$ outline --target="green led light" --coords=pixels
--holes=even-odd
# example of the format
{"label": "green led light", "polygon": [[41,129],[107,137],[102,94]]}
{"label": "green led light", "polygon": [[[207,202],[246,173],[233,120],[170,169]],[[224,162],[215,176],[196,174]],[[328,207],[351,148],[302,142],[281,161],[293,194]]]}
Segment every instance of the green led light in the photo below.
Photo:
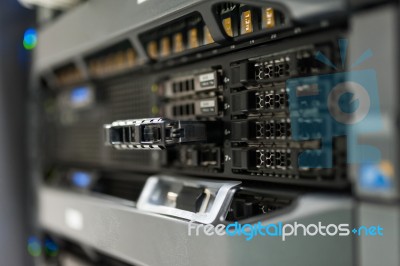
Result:
{"label": "green led light", "polygon": [[36,242],[32,242],[28,244],[28,251],[31,256],[36,257],[40,256],[42,251],[41,248],[41,247],[40,243]]}

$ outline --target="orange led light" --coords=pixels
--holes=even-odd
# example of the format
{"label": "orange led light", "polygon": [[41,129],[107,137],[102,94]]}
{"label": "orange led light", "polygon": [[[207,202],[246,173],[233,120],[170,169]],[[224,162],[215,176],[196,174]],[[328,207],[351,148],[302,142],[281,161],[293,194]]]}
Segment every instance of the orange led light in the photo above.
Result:
{"label": "orange led light", "polygon": [[241,34],[243,34],[252,33],[253,31],[252,15],[251,10],[246,10],[248,11],[244,11],[241,16]]}

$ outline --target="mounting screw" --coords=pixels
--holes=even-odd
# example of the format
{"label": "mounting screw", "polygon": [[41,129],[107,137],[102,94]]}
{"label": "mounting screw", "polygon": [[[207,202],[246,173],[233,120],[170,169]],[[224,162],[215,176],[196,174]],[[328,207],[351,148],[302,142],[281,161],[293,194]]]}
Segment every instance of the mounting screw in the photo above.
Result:
{"label": "mounting screw", "polygon": [[231,80],[227,77],[224,77],[224,78],[223,82],[226,83],[227,83]]}

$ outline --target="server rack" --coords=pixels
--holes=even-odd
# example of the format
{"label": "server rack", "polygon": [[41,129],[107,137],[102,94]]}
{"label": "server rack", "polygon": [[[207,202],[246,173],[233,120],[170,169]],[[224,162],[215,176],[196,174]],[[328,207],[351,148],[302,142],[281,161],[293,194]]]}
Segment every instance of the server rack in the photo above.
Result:
{"label": "server rack", "polygon": [[[290,263],[319,266],[323,260],[333,265],[373,265],[383,251],[387,256],[387,262],[397,265],[398,186],[393,174],[387,187],[371,188],[362,181],[360,164],[346,164],[349,155],[346,132],[331,139],[333,167],[304,168],[298,158],[303,151],[322,147],[314,139],[300,143],[292,131],[294,123],[287,91],[288,80],[313,75],[330,75],[332,69],[314,59],[321,51],[335,64],[341,64],[339,40],[347,38],[350,57],[357,57],[370,48],[375,57],[362,66],[376,70],[382,129],[372,133],[357,132],[359,141],[378,147],[385,162],[396,172],[396,90],[398,6],[397,2],[378,2],[374,3],[314,1],[172,1],[157,3],[151,0],[141,3],[122,1],[118,4],[105,1],[87,2],[40,31],[34,71],[36,85],[32,89],[32,166],[37,184],[40,226],[47,237],[61,246],[60,257],[48,259],[49,263],[72,255],[93,263],[129,263],[141,265],[201,265],[205,264],[240,265],[247,263],[258,265],[286,265]],[[216,197],[223,187],[212,182],[232,185],[220,204],[208,209],[206,223],[226,223],[237,220],[250,223],[298,222],[370,225],[381,224],[389,233],[380,238],[362,237],[315,237],[299,236],[284,242],[269,238],[255,238],[251,242],[238,238],[208,236],[192,237],[187,235],[188,220],[203,221],[196,215],[198,198],[204,203],[204,196]],[[165,117],[172,120],[209,125],[222,134],[215,139],[170,147],[160,152],[158,135],[163,131],[153,124],[152,117]],[[154,206],[147,201],[155,188],[169,196]],[[139,122],[146,118],[150,119],[146,127]],[[172,201],[174,210],[163,208]],[[345,62],[345,71],[350,71],[350,62]],[[244,207],[243,202],[251,205],[250,211]],[[332,124],[323,124],[321,128],[331,128]],[[108,137],[104,138],[104,124]]]}

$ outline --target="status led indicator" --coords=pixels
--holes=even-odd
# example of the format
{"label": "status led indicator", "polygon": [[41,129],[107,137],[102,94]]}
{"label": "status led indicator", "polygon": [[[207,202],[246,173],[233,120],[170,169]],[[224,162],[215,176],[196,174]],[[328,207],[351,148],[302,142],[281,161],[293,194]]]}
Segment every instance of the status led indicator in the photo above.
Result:
{"label": "status led indicator", "polygon": [[37,44],[37,33],[35,29],[31,28],[25,31],[23,41],[23,45],[26,50],[31,50],[35,48]]}
{"label": "status led indicator", "polygon": [[89,173],[78,171],[79,172],[74,172],[72,175],[72,181],[75,186],[80,188],[84,188],[88,187],[91,181],[91,176]]}
{"label": "status led indicator", "polygon": [[85,87],[80,87],[71,91],[71,102],[75,104],[77,104],[85,102],[89,100],[90,96],[90,92],[89,88]]}
{"label": "status led indicator", "polygon": [[41,255],[42,251],[41,242],[35,237],[33,236],[29,238],[28,241],[27,249],[29,254],[34,257],[37,257]]}

